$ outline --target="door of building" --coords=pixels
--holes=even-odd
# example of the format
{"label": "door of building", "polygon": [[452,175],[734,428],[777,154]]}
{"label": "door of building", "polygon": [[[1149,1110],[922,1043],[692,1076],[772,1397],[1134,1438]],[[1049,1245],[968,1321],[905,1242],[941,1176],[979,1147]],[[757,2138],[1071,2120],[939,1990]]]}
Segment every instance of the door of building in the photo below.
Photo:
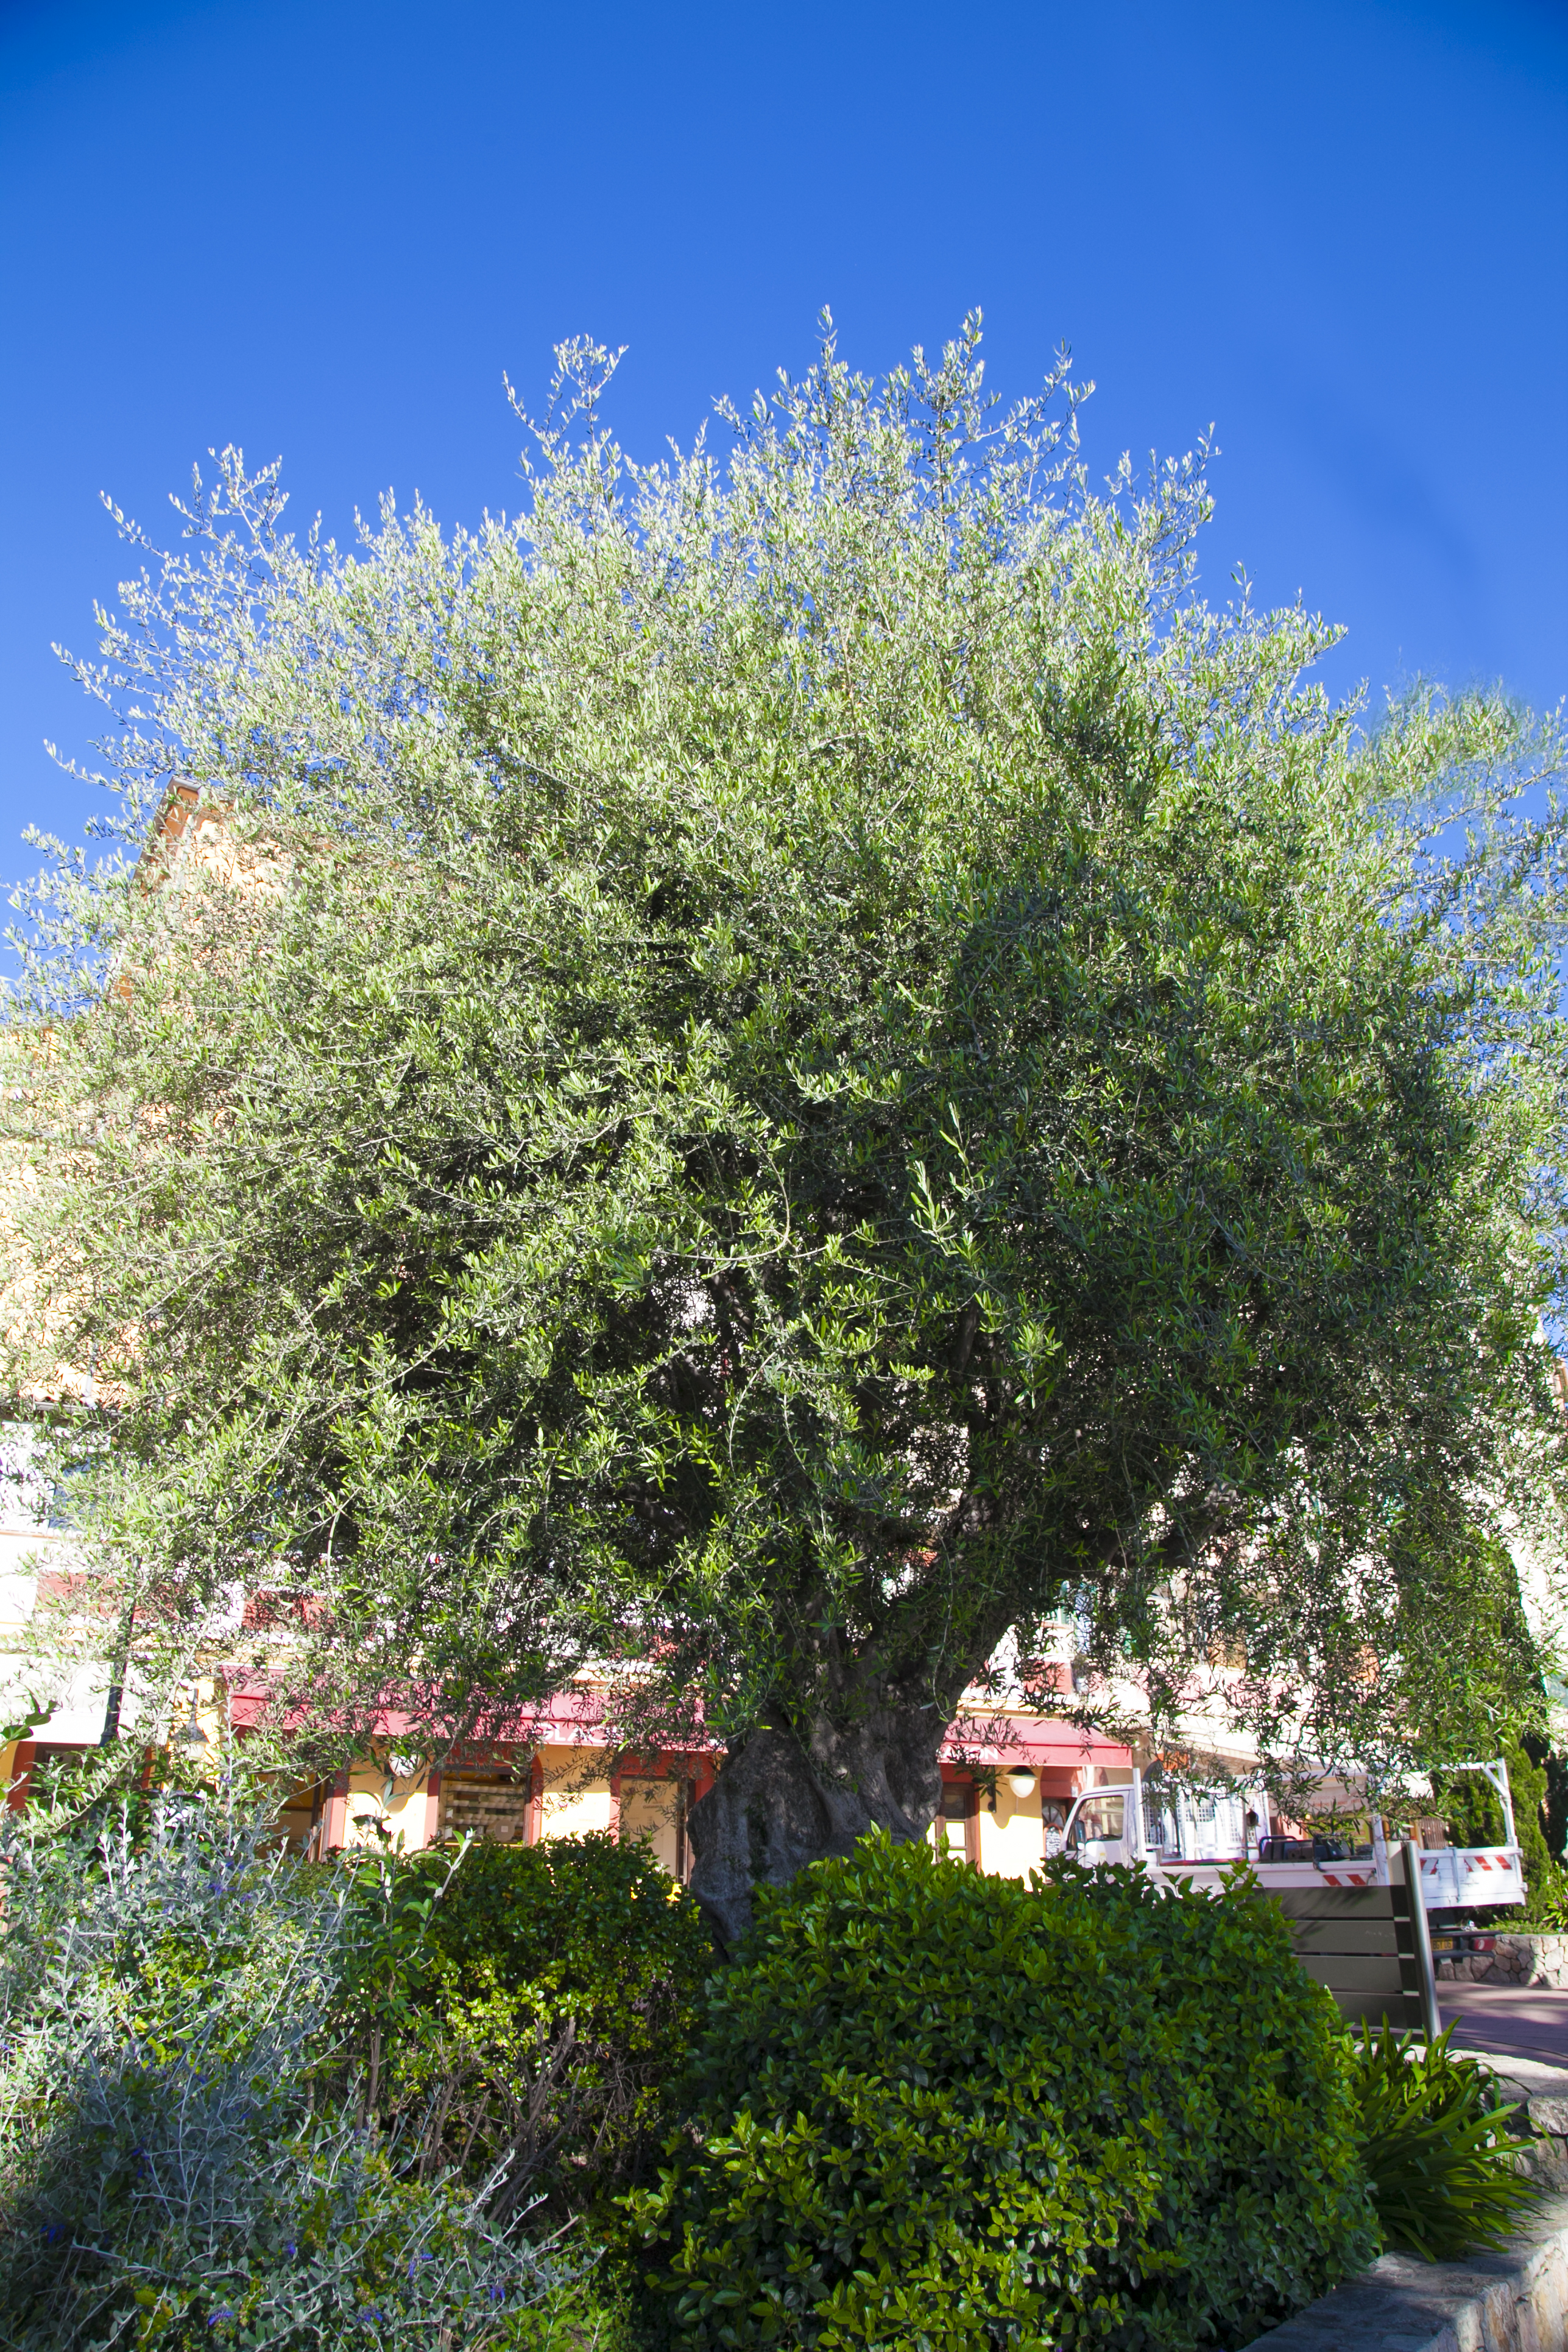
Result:
{"label": "door of building", "polygon": [[622,1773],[619,1782],[619,1825],[622,1840],[645,1838],[660,1865],[683,1884],[689,1874],[689,1853],[685,1824],[692,1801],[692,1783],[685,1777]]}

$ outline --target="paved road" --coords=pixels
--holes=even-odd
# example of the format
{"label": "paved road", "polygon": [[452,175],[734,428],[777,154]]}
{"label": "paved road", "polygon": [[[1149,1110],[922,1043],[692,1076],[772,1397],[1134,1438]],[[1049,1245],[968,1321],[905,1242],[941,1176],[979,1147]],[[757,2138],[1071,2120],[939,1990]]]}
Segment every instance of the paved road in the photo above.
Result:
{"label": "paved road", "polygon": [[1458,2021],[1453,2046],[1505,2054],[1509,2053],[1568,2066],[1568,1990],[1485,1984],[1444,1983],[1438,1986],[1440,2011],[1446,2025]]}

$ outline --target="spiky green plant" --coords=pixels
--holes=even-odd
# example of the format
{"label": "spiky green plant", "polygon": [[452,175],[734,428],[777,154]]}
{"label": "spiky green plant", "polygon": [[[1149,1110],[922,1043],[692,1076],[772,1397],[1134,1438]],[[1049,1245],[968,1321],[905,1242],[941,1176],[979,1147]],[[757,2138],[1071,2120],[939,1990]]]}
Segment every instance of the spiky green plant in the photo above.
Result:
{"label": "spiky green plant", "polygon": [[1385,2021],[1377,2032],[1364,2026],[1354,2054],[1363,2157],[1386,2246],[1437,2262],[1501,2243],[1531,2211],[1541,2194],[1539,2182],[1517,2168],[1521,2137],[1510,2127],[1519,2107],[1497,2101],[1491,2075],[1479,2060],[1451,2051],[1451,2028],[1429,2046],[1416,2047]]}

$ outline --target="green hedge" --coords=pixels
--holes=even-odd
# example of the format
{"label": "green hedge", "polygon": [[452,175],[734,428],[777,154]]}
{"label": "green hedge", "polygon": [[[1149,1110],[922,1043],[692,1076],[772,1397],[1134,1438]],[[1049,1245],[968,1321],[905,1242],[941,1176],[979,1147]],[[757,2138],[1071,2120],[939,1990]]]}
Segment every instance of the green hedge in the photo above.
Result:
{"label": "green hedge", "polygon": [[1358,2155],[1346,2050],[1331,2002],[1299,1969],[1278,1906],[1239,1889],[1225,1902],[1161,1894],[1138,1874],[1057,1868],[1030,1888],[878,1838],[759,1898],[757,1924],[739,1963],[715,1983],[692,2082],[690,2126],[671,2140],[659,2187],[628,2200],[645,2278],[662,2294],[662,2333],[691,2352],[777,2342],[823,2347],[916,2345],[930,2352],[994,2344],[1170,2347],[1245,2344],[1376,2252],[1374,2224]]}
{"label": "green hedge", "polygon": [[403,2160],[426,2177],[454,2165],[474,2181],[504,2161],[510,2169],[497,2206],[503,2219],[541,2198],[561,2220],[635,2181],[673,2119],[671,2084],[683,2072],[714,1949],[697,1906],[640,1846],[593,1832],[519,1847],[475,1844],[458,1862],[441,1849],[359,1864],[345,2006],[352,2057],[383,2124],[395,2131]]}

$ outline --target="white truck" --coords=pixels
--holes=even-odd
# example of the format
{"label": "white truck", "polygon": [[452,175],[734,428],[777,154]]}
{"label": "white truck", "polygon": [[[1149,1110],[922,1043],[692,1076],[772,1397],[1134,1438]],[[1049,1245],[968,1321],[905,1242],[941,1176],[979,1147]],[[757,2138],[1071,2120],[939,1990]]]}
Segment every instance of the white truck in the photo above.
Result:
{"label": "white truck", "polygon": [[[1265,1887],[1352,1886],[1390,1883],[1389,1861],[1383,1820],[1370,1812],[1370,1842],[1357,1846],[1341,1838],[1284,1839],[1259,1832],[1269,1817],[1262,1790],[1196,1801],[1168,1784],[1152,1785],[1134,1769],[1128,1782],[1098,1787],[1075,1800],[1060,1831],[1047,1832],[1047,1853],[1067,1850],[1086,1864],[1120,1863],[1141,1867],[1158,1879],[1177,1879],[1217,1893],[1223,1871],[1245,1861]],[[1500,1799],[1505,1833],[1503,1845],[1468,1848],[1425,1847],[1420,1852],[1421,1891],[1431,1926],[1450,1922],[1457,1928],[1477,1912],[1521,1906],[1526,1896],[1506,1763],[1500,1759],[1449,1766],[1447,1771],[1484,1774]]]}

